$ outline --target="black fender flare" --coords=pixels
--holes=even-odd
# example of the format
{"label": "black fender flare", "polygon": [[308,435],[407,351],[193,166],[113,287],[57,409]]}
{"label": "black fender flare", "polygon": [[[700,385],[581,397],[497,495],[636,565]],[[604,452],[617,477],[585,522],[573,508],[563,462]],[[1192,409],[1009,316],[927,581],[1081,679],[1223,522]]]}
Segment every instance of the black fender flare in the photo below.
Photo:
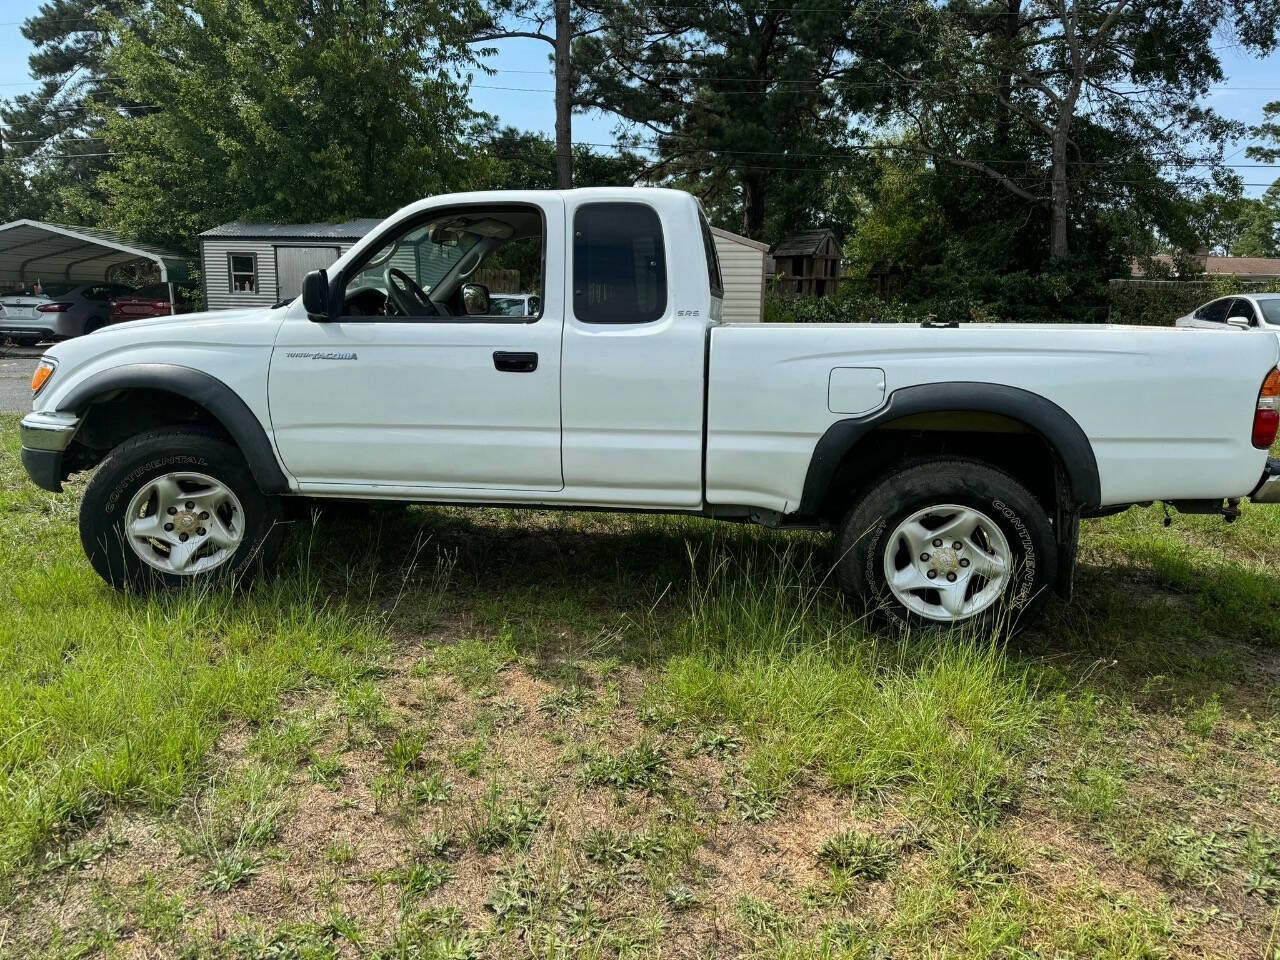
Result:
{"label": "black fender flare", "polygon": [[83,415],[96,400],[106,394],[125,389],[155,389],[179,395],[201,406],[220,422],[242,453],[261,491],[266,494],[281,494],[289,492],[289,482],[281,467],[262,423],[240,396],[227,384],[205,372],[185,366],[155,363],[140,363],[121,366],[92,375],[74,387],[57,404],[57,411]]}
{"label": "black fender flare", "polygon": [[917,385],[894,390],[883,407],[866,416],[837,421],[828,428],[815,447],[806,476],[799,511],[803,516],[819,513],[835,474],[846,454],[870,432],[893,421],[917,414],[969,411],[1004,415],[1024,424],[1045,439],[1066,478],[1069,502],[1064,505],[1068,513],[1096,507],[1100,504],[1100,482],[1096,458],[1088,437],[1073,417],[1055,403],[1035,393],[1007,385],[961,381]]}

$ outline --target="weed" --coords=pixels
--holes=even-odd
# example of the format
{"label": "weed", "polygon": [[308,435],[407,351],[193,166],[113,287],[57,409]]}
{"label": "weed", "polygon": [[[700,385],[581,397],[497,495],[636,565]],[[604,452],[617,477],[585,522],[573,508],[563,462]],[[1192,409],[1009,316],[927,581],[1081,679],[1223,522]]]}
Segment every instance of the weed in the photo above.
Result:
{"label": "weed", "polygon": [[662,749],[651,740],[645,739],[635,746],[617,755],[602,753],[588,755],[583,770],[583,780],[590,785],[609,786],[619,790],[638,789],[656,791],[669,785],[671,773],[666,755]]}
{"label": "weed", "polygon": [[823,844],[818,855],[819,861],[847,875],[872,880],[883,880],[888,874],[889,868],[898,850],[898,845],[873,833],[845,830],[832,837]]}
{"label": "weed", "polygon": [[545,817],[542,807],[523,800],[507,797],[501,787],[495,782],[488,787],[482,797],[472,803],[464,821],[464,833],[468,843],[481,853],[488,853],[505,848],[520,849],[525,846]]}
{"label": "weed", "polygon": [[410,800],[413,805],[419,807],[437,807],[447,802],[451,791],[451,786],[440,771],[435,771],[424,778],[414,782],[410,788]]}

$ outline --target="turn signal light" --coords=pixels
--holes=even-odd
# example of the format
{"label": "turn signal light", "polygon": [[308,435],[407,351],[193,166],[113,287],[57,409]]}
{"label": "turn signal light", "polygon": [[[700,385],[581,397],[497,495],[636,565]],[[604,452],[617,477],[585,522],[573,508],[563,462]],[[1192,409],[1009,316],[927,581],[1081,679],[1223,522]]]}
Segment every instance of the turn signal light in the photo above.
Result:
{"label": "turn signal light", "polygon": [[39,392],[46,384],[54,372],[56,366],[51,360],[41,360],[33,373],[32,380],[32,389],[33,395]]}
{"label": "turn signal light", "polygon": [[1280,423],[1280,369],[1273,368],[1264,379],[1258,398],[1252,430],[1252,444],[1256,449],[1269,449],[1275,442]]}

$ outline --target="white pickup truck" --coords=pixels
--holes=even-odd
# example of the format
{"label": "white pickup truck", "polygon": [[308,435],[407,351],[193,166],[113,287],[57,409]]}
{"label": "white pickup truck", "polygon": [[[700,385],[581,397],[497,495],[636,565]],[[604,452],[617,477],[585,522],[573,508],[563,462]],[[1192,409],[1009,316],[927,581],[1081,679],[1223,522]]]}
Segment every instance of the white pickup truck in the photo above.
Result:
{"label": "white pickup truck", "polygon": [[[1280,500],[1280,474],[1268,460],[1280,404],[1277,339],[1268,334],[1075,325],[805,325],[721,323],[722,281],[708,225],[695,199],[676,190],[622,189],[466,193],[423,200],[394,214],[329,268],[307,276],[299,300],[274,308],[122,323],[50,350],[34,378],[34,411],[21,422],[23,464],[37,485],[56,492],[70,473],[97,467],[80,506],[82,543],[94,568],[114,586],[174,585],[199,577],[251,574],[275,555],[288,497],[687,513],[728,520],[836,531],[835,578],[849,592],[907,621],[949,623],[1036,609],[1051,588],[1069,592],[1080,518],[1160,498],[1186,511],[1234,513],[1239,499]],[[510,317],[491,309],[482,277],[538,299],[536,315]]]}

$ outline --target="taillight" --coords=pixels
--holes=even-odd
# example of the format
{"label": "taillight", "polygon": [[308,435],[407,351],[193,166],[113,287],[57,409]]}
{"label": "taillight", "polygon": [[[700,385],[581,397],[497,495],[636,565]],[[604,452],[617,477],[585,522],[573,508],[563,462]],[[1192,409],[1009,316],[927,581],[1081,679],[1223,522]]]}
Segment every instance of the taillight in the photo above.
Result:
{"label": "taillight", "polygon": [[73,308],[73,304],[68,302],[55,302],[44,304],[37,307],[37,311],[41,313],[55,313],[68,311]]}
{"label": "taillight", "polygon": [[1269,449],[1275,442],[1278,428],[1280,428],[1280,369],[1273,368],[1265,378],[1259,393],[1252,430],[1252,444],[1256,449]]}

